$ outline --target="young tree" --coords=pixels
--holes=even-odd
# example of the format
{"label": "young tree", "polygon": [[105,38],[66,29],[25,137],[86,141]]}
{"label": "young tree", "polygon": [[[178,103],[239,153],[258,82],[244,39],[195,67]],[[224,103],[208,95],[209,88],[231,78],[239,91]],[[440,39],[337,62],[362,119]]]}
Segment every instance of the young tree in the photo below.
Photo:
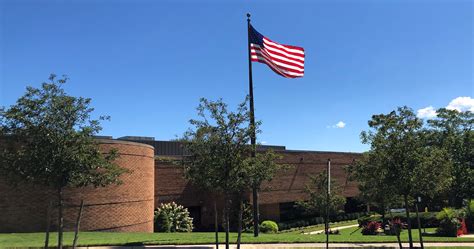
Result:
{"label": "young tree", "polygon": [[451,172],[452,182],[447,194],[451,205],[460,208],[463,203],[463,199],[472,199],[474,195],[474,113],[468,111],[462,112],[442,108],[437,111],[437,117],[428,121],[429,126],[428,135],[430,144],[446,150],[453,167]]}
{"label": "young tree", "polygon": [[58,211],[58,247],[62,249],[63,239],[63,191],[64,187],[103,186],[114,183],[120,183],[119,176],[126,171],[112,162],[117,157],[115,150],[104,154],[99,150],[98,145],[92,136],[101,130],[100,121],[91,119],[90,115],[94,109],[89,106],[91,100],[87,98],[68,96],[62,87],[69,78],[56,79],[56,74],[49,77],[50,82],[42,84],[41,88],[28,87],[25,95],[19,98],[16,103],[9,108],[0,111],[0,135],[2,139],[0,158],[0,171],[15,183],[22,181],[53,187],[57,191]]}
{"label": "young tree", "polygon": [[224,209],[226,240],[226,248],[229,248],[229,226],[230,200],[232,195],[236,190],[244,188],[243,170],[245,158],[251,153],[251,147],[247,144],[250,141],[251,131],[248,127],[249,117],[245,102],[239,105],[236,112],[229,112],[226,105],[221,99],[215,102],[202,98],[197,109],[200,120],[194,119],[190,120],[191,125],[193,125],[195,129],[189,129],[184,136],[184,141],[186,153],[190,155],[184,157],[183,161],[185,168],[185,176],[195,184],[207,190],[211,189],[224,196]]}
{"label": "young tree", "polygon": [[447,154],[444,149],[427,145],[426,133],[423,129],[423,121],[417,118],[411,109],[407,107],[399,107],[398,109],[387,114],[374,115],[368,123],[372,130],[361,133],[362,142],[370,145],[370,150],[369,152],[379,171],[382,171],[380,182],[393,186],[393,194],[402,196],[404,199],[408,224],[408,230],[410,245],[411,249],[413,245],[411,230],[411,225],[409,217],[409,199],[420,195],[431,196],[445,189],[450,184],[450,162],[447,158]]}
{"label": "young tree", "polygon": [[[278,160],[282,158],[271,150],[267,150],[256,153],[255,157],[248,157],[244,162],[244,171],[242,176],[244,177],[244,188],[240,189],[238,194],[239,210],[238,239],[238,249],[240,248],[241,233],[242,229],[242,224],[243,202],[242,195],[246,192],[252,190],[253,194],[257,194],[261,190],[261,186],[263,182],[268,182],[272,180],[276,172],[281,169],[286,169],[288,165],[280,164],[275,163]],[[258,203],[253,203],[253,209],[257,209]],[[253,222],[254,224],[260,219],[253,218]],[[259,223],[257,226],[254,225],[254,229],[259,227]],[[252,213],[255,215],[255,212]]]}
{"label": "young tree", "polygon": [[305,187],[305,191],[309,196],[308,201],[297,202],[297,205],[301,206],[307,213],[317,215],[323,215],[326,211],[326,207],[328,207],[329,215],[335,215],[343,211],[346,201],[345,197],[341,195],[342,190],[337,184],[335,180],[331,178],[331,186],[329,198],[329,203],[327,198],[328,184],[327,171],[325,170],[314,176],[310,176],[311,184]]}
{"label": "young tree", "polygon": [[[210,101],[202,98],[197,109],[200,120],[194,119],[189,121],[193,127],[185,133],[183,141],[186,155],[183,159],[186,177],[205,190],[223,195],[225,203],[224,212],[225,216],[226,248],[229,248],[229,225],[230,201],[233,196],[237,196],[241,208],[242,194],[250,188],[252,183],[270,179],[276,168],[274,161],[276,157],[273,153],[269,152],[259,155],[255,158],[250,158],[253,147],[249,144],[253,127],[249,127],[250,119],[250,114],[246,107],[247,101],[239,104],[236,112],[228,111],[227,106],[222,100]],[[239,226],[241,223],[242,211],[239,210]],[[259,121],[254,128],[258,131]]]}

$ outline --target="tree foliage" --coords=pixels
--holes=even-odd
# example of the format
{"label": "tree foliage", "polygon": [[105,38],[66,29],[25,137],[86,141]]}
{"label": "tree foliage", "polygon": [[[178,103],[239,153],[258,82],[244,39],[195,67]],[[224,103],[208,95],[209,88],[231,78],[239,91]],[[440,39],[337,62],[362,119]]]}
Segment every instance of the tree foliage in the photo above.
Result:
{"label": "tree foliage", "polygon": [[[97,187],[120,182],[119,176],[127,170],[120,167],[113,162],[117,155],[116,151],[111,151],[105,154],[99,150],[97,141],[92,137],[101,130],[100,121],[90,118],[94,109],[90,105],[91,99],[67,95],[63,87],[69,78],[56,79],[56,75],[51,75],[48,82],[42,84],[41,88],[27,87],[26,93],[17,100],[16,104],[0,110],[0,135],[1,139],[0,172],[8,178],[13,183],[24,181],[52,187],[58,190],[59,222],[59,247],[62,248],[62,189],[67,186],[72,187],[79,187],[91,185]],[[106,119],[106,116],[99,119]]]}
{"label": "tree foliage", "polygon": [[231,192],[245,188],[247,183],[244,177],[245,171],[246,161],[251,152],[252,148],[249,143],[252,132],[248,125],[249,121],[249,112],[247,111],[246,102],[240,104],[236,112],[228,112],[227,105],[221,100],[215,101],[209,101],[203,98],[197,108],[200,119],[194,119],[190,120],[190,124],[195,127],[189,129],[185,134],[183,141],[185,146],[186,154],[183,161],[187,178],[200,187],[222,193],[231,194]]}
{"label": "tree foliage", "polygon": [[105,155],[100,151],[93,136],[101,130],[100,121],[91,119],[91,114],[94,109],[89,106],[92,99],[79,97],[74,97],[67,95],[62,87],[67,81],[66,77],[56,80],[56,75],[51,75],[48,83],[43,83],[41,88],[28,87],[25,95],[19,98],[16,103],[9,108],[0,112],[0,136],[4,138],[0,160],[0,171],[15,181],[26,181],[58,188],[69,186],[76,187],[91,185],[102,186],[120,181],[118,176],[126,171],[112,162],[117,155],[115,151],[111,151]]}
{"label": "tree foliage", "polygon": [[[445,190],[452,183],[450,174],[451,162],[448,158],[446,149],[428,144],[428,134],[423,127],[423,120],[417,118],[411,109],[405,106],[386,114],[373,115],[368,123],[371,130],[362,132],[361,137],[363,143],[370,144],[370,149],[363,160],[357,165],[355,170],[357,179],[364,188],[366,196],[380,197],[381,191],[388,191],[384,194],[403,196],[405,205],[407,218],[409,217],[409,202],[419,195],[431,197]],[[413,248],[410,219],[408,219],[408,231],[410,247]],[[370,182],[375,179],[378,185],[370,185]]]}
{"label": "tree foliage", "polygon": [[388,194],[391,193],[395,193],[396,186],[384,182],[387,178],[386,174],[388,173],[381,164],[380,158],[374,155],[372,151],[363,153],[361,158],[351,164],[346,168],[348,171],[349,179],[357,181],[359,190],[360,190],[359,197],[362,200],[367,204],[379,207],[380,212],[385,216],[385,210],[387,207],[396,206],[400,201],[399,195],[395,194]]}
{"label": "tree foliage", "polygon": [[429,145],[445,149],[452,166],[450,174],[452,178],[452,183],[447,193],[452,205],[460,207],[463,199],[472,199],[474,195],[474,115],[471,111],[461,112],[454,110],[442,109],[437,110],[437,117],[428,121],[429,127],[428,133],[429,139]]}
{"label": "tree foliage", "polygon": [[[257,153],[255,158],[249,157],[255,149],[250,143],[253,132],[260,133],[259,126],[261,122],[257,121],[254,126],[250,126],[250,113],[247,108],[247,100],[240,104],[235,112],[229,111],[227,105],[222,100],[212,101],[202,98],[198,107],[198,119],[189,120],[192,127],[184,135],[183,141],[186,153],[183,160],[185,175],[192,182],[203,189],[224,195],[225,199],[225,210],[227,222],[229,217],[229,201],[232,196],[238,196],[240,204],[242,202],[241,195],[255,185],[259,187],[264,180],[271,180],[278,166],[274,161],[279,157],[271,151]],[[228,230],[228,223],[226,223],[226,233]]]}
{"label": "tree foliage", "polygon": [[230,194],[249,190],[255,184],[259,187],[262,182],[271,180],[280,166],[275,162],[280,157],[271,150],[259,153],[254,158],[250,157],[253,148],[249,143],[254,128],[258,134],[260,132],[258,128],[261,122],[257,121],[254,127],[249,126],[250,114],[246,107],[247,101],[239,104],[236,112],[229,112],[226,105],[222,100],[212,101],[202,99],[197,109],[200,120],[193,119],[189,122],[194,126],[185,133],[183,141],[185,146],[186,155],[183,160],[186,176],[190,180],[197,185],[208,190]]}
{"label": "tree foliage", "polygon": [[[427,135],[423,127],[423,121],[415,116],[412,110],[407,107],[401,107],[387,114],[374,115],[368,123],[372,130],[361,132],[362,143],[370,144],[370,149],[356,170],[361,175],[357,179],[362,185],[369,186],[366,181],[376,180],[383,185],[389,185],[386,187],[382,186],[382,189],[386,189],[387,193],[393,194],[413,196],[421,195],[432,196],[447,188],[451,181],[450,174],[450,162],[447,158],[447,152],[442,148],[435,146],[429,146],[427,143]],[[366,175],[373,176],[366,179]],[[375,185],[372,187],[377,187],[380,185]]]}
{"label": "tree foliage", "polygon": [[329,215],[335,215],[339,213],[343,212],[344,206],[346,202],[346,198],[342,194],[341,188],[337,184],[335,180],[331,179],[331,186],[329,198],[329,203],[327,198],[328,184],[327,172],[325,169],[324,171],[314,176],[310,176],[311,181],[310,185],[306,186],[305,191],[309,196],[308,201],[297,202],[297,205],[303,207],[305,211],[309,214],[317,215],[321,215],[325,214],[327,205],[329,210]]}

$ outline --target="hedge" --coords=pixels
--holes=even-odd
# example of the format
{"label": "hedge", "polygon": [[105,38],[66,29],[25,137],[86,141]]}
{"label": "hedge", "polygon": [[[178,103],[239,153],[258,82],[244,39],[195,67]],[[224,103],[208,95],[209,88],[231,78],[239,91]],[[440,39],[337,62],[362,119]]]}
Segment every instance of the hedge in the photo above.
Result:
{"label": "hedge", "polygon": [[[300,219],[281,222],[278,222],[278,226],[280,230],[287,230],[292,228],[303,227],[311,226],[313,225],[324,224],[324,217],[309,217],[311,218]],[[355,220],[362,216],[366,215],[366,213],[364,212],[360,212],[358,213],[353,213],[343,214],[332,217],[330,217],[330,222],[337,222],[351,220]]]}

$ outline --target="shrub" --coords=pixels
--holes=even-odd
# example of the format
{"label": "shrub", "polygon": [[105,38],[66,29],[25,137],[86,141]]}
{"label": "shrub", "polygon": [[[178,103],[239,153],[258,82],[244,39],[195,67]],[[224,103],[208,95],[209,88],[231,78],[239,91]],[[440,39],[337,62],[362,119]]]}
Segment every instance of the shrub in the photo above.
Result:
{"label": "shrub", "polygon": [[[439,222],[436,217],[437,213],[438,212],[420,212],[419,215],[421,226],[425,228],[434,228],[439,226]],[[406,213],[393,213],[390,215],[386,215],[383,221],[383,224],[388,224],[393,219],[400,219],[401,223],[407,223]],[[413,213],[411,214],[410,215],[410,219],[412,227],[413,228],[418,228],[418,224],[416,216],[417,215]]]}
{"label": "shrub", "polygon": [[[161,221],[166,217],[170,226],[169,232],[191,232],[193,229],[193,218],[189,217],[189,213],[187,209],[182,206],[173,202],[169,203],[161,204],[155,211],[155,219],[158,223],[159,216]],[[166,224],[160,223],[162,224],[158,224],[158,227],[163,226],[164,228]]]}
{"label": "shrub", "polygon": [[278,226],[276,222],[268,220],[264,221],[263,221],[260,226],[260,231],[263,233],[277,233],[278,231]]}
{"label": "shrub", "polygon": [[372,215],[359,217],[358,220],[359,227],[365,227],[371,222],[377,222],[382,223],[382,216],[379,214],[374,214]]}
{"label": "shrub", "polygon": [[461,226],[461,222],[459,220],[459,214],[454,209],[450,208],[443,208],[443,210],[438,213],[436,217],[439,221],[439,226],[437,230],[437,234],[443,236],[457,237],[457,231],[460,227]]}
{"label": "shrub", "polygon": [[161,212],[155,215],[155,224],[154,226],[155,232],[170,232],[171,228],[171,226],[168,215],[164,212]]}
{"label": "shrub", "polygon": [[402,222],[400,218],[394,218],[390,220],[386,223],[383,224],[388,224],[389,228],[389,230],[385,230],[385,234],[390,235],[399,235],[402,229],[406,228],[407,224]]}
{"label": "shrub", "polygon": [[381,228],[381,222],[373,221],[369,221],[364,227],[363,225],[362,231],[361,231],[363,235],[376,235],[378,230]]}
{"label": "shrub", "polygon": [[[310,226],[314,225],[323,224],[324,222],[324,218],[322,217],[310,217],[308,218],[301,219],[295,220],[283,221],[278,223],[278,228],[279,226],[280,231],[294,228]],[[339,219],[338,217],[332,217],[330,218],[330,222],[338,221],[353,220],[357,219],[362,216],[366,215],[365,211],[358,213],[351,213],[344,215],[339,215]]]}

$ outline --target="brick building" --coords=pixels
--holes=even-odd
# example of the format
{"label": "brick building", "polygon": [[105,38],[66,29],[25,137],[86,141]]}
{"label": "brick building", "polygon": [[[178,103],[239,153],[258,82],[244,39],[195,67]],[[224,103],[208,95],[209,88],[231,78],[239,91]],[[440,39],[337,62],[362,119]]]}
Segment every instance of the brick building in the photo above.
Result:
{"label": "brick building", "polygon": [[[64,220],[65,230],[73,230],[81,200],[84,200],[84,210],[81,225],[81,230],[88,231],[119,231],[130,232],[134,231],[153,232],[154,196],[154,148],[148,145],[125,141],[105,139],[100,139],[99,146],[102,151],[108,151],[113,148],[117,150],[119,156],[115,162],[120,166],[128,169],[132,172],[121,177],[123,184],[97,188],[90,187],[69,189],[64,189]],[[56,201],[56,190],[37,185],[21,184],[17,186],[12,186],[0,176],[0,232],[36,232],[45,230],[48,205],[52,201]],[[56,230],[57,218],[57,209],[53,209],[52,214],[52,229]]]}
{"label": "brick building", "polygon": [[[349,199],[346,211],[355,211],[351,199],[358,194],[357,184],[347,180],[347,174],[343,168],[350,164],[359,157],[361,153],[331,152],[288,150],[283,146],[274,146],[264,145],[257,149],[262,150],[271,149],[283,157],[279,162],[288,165],[288,169],[277,173],[272,181],[264,184],[259,194],[260,214],[262,219],[269,219],[277,221],[285,218],[287,212],[292,209],[296,201],[304,200],[308,197],[303,190],[310,181],[309,175],[316,175],[327,168],[327,159],[331,159],[331,176],[343,190],[343,195]],[[183,170],[177,162],[184,153],[179,143],[172,141],[156,141],[152,138],[146,137],[136,137],[126,136],[118,139],[150,144],[155,148],[155,206],[164,203],[174,201],[188,208],[196,221],[194,225],[207,227],[213,224],[213,198],[206,193],[200,191],[191,184],[183,179]],[[249,193],[248,200],[252,199]]]}
{"label": "brick building", "polygon": [[[121,166],[130,169],[131,173],[122,176],[123,184],[97,188],[66,189],[65,194],[65,230],[72,230],[77,213],[80,200],[84,200],[85,204],[83,219],[81,223],[81,231],[120,231],[153,232],[153,211],[159,204],[174,201],[188,208],[197,227],[207,227],[213,223],[213,198],[206,193],[199,190],[183,178],[183,168],[176,163],[183,154],[180,143],[172,141],[157,141],[149,137],[132,137],[128,136],[115,139],[100,137],[100,148],[105,151],[115,147],[120,155],[116,162]],[[264,184],[259,195],[261,218],[266,219],[279,220],[285,218],[287,212],[292,209],[294,202],[308,198],[303,190],[309,182],[309,176],[314,175],[326,169],[327,159],[331,159],[331,175],[343,189],[343,194],[349,199],[357,194],[356,183],[347,181],[347,176],[343,168],[359,157],[358,153],[305,151],[286,150],[285,146],[260,146],[259,150],[272,149],[283,157],[280,162],[290,166],[287,170],[278,172],[273,181]],[[55,196],[54,191],[40,186],[22,185],[11,187],[0,175],[0,232],[24,232],[43,231],[46,225],[46,212],[48,204]],[[55,217],[53,216],[52,228],[55,229]]]}

